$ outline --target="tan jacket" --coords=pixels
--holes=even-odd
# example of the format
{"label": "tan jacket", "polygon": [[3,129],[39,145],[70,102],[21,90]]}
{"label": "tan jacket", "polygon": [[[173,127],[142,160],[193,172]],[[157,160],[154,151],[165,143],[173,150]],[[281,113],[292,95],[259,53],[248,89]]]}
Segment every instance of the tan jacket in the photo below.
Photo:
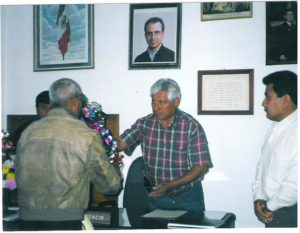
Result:
{"label": "tan jacket", "polygon": [[91,181],[99,192],[110,195],[117,194],[121,188],[121,176],[109,162],[103,146],[101,137],[97,131],[90,129],[83,121],[79,120],[69,111],[63,108],[55,108],[49,111],[46,117],[31,124],[22,134],[17,147],[16,176],[18,191],[18,199],[20,210],[20,218],[24,220],[63,221],[82,220],[89,201],[89,186]]}

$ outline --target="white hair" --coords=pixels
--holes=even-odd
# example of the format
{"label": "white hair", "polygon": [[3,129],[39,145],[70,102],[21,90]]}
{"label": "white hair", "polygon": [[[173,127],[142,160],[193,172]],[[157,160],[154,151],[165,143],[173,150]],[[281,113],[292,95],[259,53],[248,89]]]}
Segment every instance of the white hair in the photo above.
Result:
{"label": "white hair", "polygon": [[176,81],[173,80],[169,78],[163,78],[161,79],[160,79],[153,84],[150,90],[150,95],[151,97],[161,91],[166,91],[168,95],[168,99],[171,101],[173,101],[177,98],[181,99],[181,91],[179,86]]}

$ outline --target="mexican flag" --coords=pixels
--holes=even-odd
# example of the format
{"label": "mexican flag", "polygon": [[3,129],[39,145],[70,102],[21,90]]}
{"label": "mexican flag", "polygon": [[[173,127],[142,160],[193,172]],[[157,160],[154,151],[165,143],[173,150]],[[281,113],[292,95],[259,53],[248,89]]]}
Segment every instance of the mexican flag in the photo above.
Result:
{"label": "mexican flag", "polygon": [[68,50],[68,44],[70,41],[71,32],[69,19],[67,13],[67,5],[59,5],[59,7],[56,24],[58,28],[58,45],[62,55],[63,61],[65,55]]}

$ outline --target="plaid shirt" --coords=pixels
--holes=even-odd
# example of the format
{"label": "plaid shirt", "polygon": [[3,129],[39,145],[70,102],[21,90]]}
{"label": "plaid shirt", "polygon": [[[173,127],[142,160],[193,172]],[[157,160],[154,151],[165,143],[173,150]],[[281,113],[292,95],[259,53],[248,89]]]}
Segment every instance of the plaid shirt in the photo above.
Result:
{"label": "plaid shirt", "polygon": [[[144,174],[149,180],[151,184],[155,186],[162,183],[173,181],[185,175],[194,167],[203,166],[212,167],[212,164],[205,133],[201,125],[190,115],[177,109],[177,110],[174,120],[168,128],[164,128],[160,121],[152,114],[137,120],[131,128],[126,130],[120,137],[125,141],[128,147],[125,153],[131,155],[137,145],[141,144],[144,161]],[[201,177],[186,186],[175,189],[174,192],[180,192],[190,187],[195,183],[201,181]]]}

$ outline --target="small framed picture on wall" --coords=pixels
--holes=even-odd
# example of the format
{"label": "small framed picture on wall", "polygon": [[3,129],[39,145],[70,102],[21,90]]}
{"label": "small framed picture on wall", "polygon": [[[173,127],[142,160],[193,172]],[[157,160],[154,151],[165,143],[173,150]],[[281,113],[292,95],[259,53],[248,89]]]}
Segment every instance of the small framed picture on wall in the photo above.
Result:
{"label": "small framed picture on wall", "polygon": [[129,69],[149,69],[172,68],[180,68],[180,54],[181,32],[181,3],[167,3],[161,4],[130,4],[130,25],[129,32],[130,30],[129,53]]}
{"label": "small framed picture on wall", "polygon": [[251,18],[252,18],[253,13],[252,12],[252,2],[208,2],[204,3],[201,3],[201,21],[219,20],[230,19]]}
{"label": "small framed picture on wall", "polygon": [[281,1],[277,2],[273,1],[274,2],[266,2],[266,64],[269,65],[292,64],[297,64],[297,1]]}

